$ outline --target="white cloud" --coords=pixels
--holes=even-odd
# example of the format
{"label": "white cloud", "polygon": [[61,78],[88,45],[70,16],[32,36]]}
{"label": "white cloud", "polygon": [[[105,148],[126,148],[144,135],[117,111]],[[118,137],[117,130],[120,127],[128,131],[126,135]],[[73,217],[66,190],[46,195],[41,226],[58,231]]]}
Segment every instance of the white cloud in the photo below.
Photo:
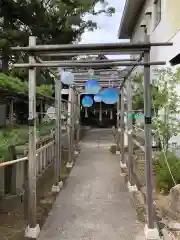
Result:
{"label": "white cloud", "polygon": [[[101,14],[97,16],[93,16],[87,15],[86,14],[85,19],[90,19],[96,22],[97,22],[98,28],[92,32],[86,31],[82,36],[81,42],[79,43],[113,43],[120,42],[117,35],[118,35],[118,31],[122,15],[125,2],[125,0],[109,0],[110,4],[110,6],[115,7],[116,11],[111,17],[104,15],[106,14]],[[119,57],[117,56],[109,56],[109,58],[113,58],[115,59]]]}
{"label": "white cloud", "polygon": [[102,43],[109,42],[117,42],[119,41],[117,37],[118,31],[119,26],[122,15],[123,10],[124,6],[125,0],[109,0],[110,3],[111,1],[111,6],[115,7],[116,11],[116,13],[111,17],[109,17],[104,14],[98,15],[99,16],[94,16],[86,15],[85,19],[91,19],[96,22],[97,22],[99,29],[95,30],[92,32],[85,32],[82,37],[81,43],[91,43],[104,42]]}

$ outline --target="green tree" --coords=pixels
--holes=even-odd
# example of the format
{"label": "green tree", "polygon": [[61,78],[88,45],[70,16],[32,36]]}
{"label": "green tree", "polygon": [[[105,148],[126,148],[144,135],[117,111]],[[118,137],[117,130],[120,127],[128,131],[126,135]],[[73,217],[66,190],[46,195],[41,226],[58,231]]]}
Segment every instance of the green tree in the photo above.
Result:
{"label": "green tree", "polygon": [[[178,117],[180,110],[180,97],[175,89],[180,82],[180,69],[178,69],[174,72],[169,68],[165,68],[163,69],[158,69],[154,70],[153,75],[153,83],[151,87],[152,105],[153,123],[152,125],[155,136],[158,142],[162,142],[162,146],[167,152],[168,148],[168,142],[171,137],[180,133],[180,121]],[[135,110],[144,108],[144,95],[143,78],[143,74],[136,74],[133,78],[134,82],[133,100],[133,109]]]}
{"label": "green tree", "polygon": [[143,74],[140,74],[139,73],[135,74],[132,78],[133,78],[133,91],[132,98],[133,110],[137,110],[145,108],[144,107],[144,96],[143,79]]}
{"label": "green tree", "polygon": [[173,136],[177,135],[180,131],[180,119],[179,121],[178,116],[180,113],[180,97],[177,92],[177,86],[180,82],[180,71],[178,68],[175,73],[169,68],[165,68],[167,69],[159,69],[155,70],[154,75],[154,86],[158,86],[158,90],[155,95],[155,97],[152,102],[154,108],[160,110],[153,119],[153,127],[156,134],[160,136],[162,143],[163,147],[166,151],[167,153],[169,139]]}
{"label": "green tree", "polygon": [[[10,50],[10,46],[22,45],[27,45],[29,35],[37,36],[38,43],[45,44],[67,44],[79,40],[83,32],[87,29],[92,30],[97,27],[96,23],[90,21],[86,21],[82,18],[86,13],[90,13],[96,15],[104,12],[109,15],[115,12],[114,8],[108,6],[107,2],[96,0],[93,1],[89,0],[49,0],[34,0],[30,1],[26,0],[1,0],[0,5],[0,46],[2,58],[2,71],[6,73],[8,72],[10,61],[21,61],[28,58],[24,54],[19,57],[11,54]],[[96,12],[95,7],[97,2],[102,2],[104,7],[101,11]]]}

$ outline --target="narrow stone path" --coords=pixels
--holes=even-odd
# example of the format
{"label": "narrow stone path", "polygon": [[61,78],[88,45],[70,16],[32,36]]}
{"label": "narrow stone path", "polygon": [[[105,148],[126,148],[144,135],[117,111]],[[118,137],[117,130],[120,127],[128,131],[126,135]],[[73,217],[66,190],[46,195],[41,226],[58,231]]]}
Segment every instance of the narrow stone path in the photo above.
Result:
{"label": "narrow stone path", "polygon": [[81,153],[77,160],[76,164],[72,171],[64,189],[60,193],[56,200],[52,210],[39,236],[39,240],[124,240],[143,239],[139,234],[142,230],[140,225],[137,220],[135,211],[132,207],[123,179],[120,175],[120,171],[118,157],[117,155],[112,155],[109,151],[109,147],[113,144],[111,129],[95,129],[89,131],[88,135],[81,144]]}

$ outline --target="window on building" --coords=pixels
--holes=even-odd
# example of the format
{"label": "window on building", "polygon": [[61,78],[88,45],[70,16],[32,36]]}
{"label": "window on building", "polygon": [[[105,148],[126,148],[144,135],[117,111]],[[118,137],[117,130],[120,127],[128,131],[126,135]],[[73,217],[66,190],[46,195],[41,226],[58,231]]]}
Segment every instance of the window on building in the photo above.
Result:
{"label": "window on building", "polygon": [[155,10],[155,15],[154,13],[155,19],[155,27],[158,25],[161,20],[161,0],[154,0]]}

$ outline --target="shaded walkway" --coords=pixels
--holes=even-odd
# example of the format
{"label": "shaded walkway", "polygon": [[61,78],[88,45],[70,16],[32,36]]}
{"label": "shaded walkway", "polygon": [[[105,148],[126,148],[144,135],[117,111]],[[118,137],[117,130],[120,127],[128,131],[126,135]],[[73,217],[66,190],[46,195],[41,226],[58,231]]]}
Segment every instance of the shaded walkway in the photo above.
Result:
{"label": "shaded walkway", "polygon": [[137,234],[141,231],[140,226],[136,219],[135,210],[132,208],[124,182],[123,178],[120,175],[120,169],[117,155],[112,155],[108,150],[112,143],[112,137],[111,130],[103,129],[97,130],[90,130],[87,136],[82,143],[81,153],[71,173],[66,185],[57,198],[49,217],[46,222],[41,232],[39,239],[42,240],[123,240],[142,239]]}

